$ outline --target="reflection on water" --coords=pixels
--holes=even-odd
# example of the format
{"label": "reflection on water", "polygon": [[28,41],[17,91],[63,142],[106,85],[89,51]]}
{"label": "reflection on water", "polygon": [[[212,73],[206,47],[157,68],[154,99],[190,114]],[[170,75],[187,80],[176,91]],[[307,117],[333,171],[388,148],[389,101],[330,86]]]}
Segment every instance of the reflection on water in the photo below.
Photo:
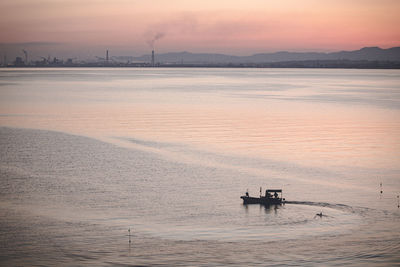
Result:
{"label": "reflection on water", "polygon": [[400,145],[399,115],[400,99],[398,70],[247,70],[169,69],[156,71],[145,69],[84,69],[79,71],[69,70],[35,70],[1,71],[5,85],[1,87],[1,121],[4,125],[49,129],[98,137],[124,137],[151,142],[183,143],[201,148],[259,157],[323,165],[334,157],[336,165],[389,168],[398,164]]}
{"label": "reflection on water", "polygon": [[[400,147],[400,76],[398,70],[166,69],[14,69],[0,70],[0,213],[0,228],[2,233],[1,265],[123,265],[217,265],[221,264],[252,265],[361,265],[365,263],[376,265],[391,265],[398,261],[399,242],[397,196],[400,189],[399,171]],[[240,197],[248,187],[250,195],[257,195],[260,186],[271,188],[282,188],[287,204],[279,206],[242,205]],[[326,216],[319,218],[314,216],[321,212]],[[127,234],[132,229],[131,244]],[[15,128],[34,128],[40,131]],[[379,186],[382,181],[383,195]]]}

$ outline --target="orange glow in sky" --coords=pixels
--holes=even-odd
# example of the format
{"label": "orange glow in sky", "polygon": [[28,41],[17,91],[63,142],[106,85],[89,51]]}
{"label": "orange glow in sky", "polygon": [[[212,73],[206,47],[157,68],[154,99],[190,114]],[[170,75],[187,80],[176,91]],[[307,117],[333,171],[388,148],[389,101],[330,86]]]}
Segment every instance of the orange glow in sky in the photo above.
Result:
{"label": "orange glow in sky", "polygon": [[108,48],[133,54],[140,54],[149,50],[149,40],[159,33],[161,37],[153,43],[160,52],[180,51],[203,52],[213,52],[242,55],[263,52],[270,52],[283,50],[296,51],[324,51],[353,50],[368,46],[376,46],[386,48],[400,45],[400,0],[284,0],[277,1],[257,0],[145,0],[85,0],[1,0],[0,5],[0,44],[37,43],[47,44],[49,49],[63,50]]}

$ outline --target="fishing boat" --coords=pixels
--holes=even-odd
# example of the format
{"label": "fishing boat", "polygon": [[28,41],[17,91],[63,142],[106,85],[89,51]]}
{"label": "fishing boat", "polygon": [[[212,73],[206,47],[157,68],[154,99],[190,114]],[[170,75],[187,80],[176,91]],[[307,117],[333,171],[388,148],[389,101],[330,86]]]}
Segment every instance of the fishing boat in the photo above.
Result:
{"label": "fishing boat", "polygon": [[264,196],[261,195],[261,187],[260,189],[260,197],[250,197],[248,191],[247,191],[245,195],[239,198],[243,199],[243,204],[247,205],[248,204],[253,204],[272,205],[279,205],[285,202],[285,200],[282,196],[282,189],[267,189]]}

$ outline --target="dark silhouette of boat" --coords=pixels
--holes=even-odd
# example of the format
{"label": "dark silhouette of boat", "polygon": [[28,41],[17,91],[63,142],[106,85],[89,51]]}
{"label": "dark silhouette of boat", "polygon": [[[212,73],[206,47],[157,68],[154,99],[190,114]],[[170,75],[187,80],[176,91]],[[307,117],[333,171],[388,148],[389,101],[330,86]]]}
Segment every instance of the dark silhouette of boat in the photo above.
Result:
{"label": "dark silhouette of boat", "polygon": [[267,189],[265,192],[265,196],[261,196],[261,187],[260,190],[260,197],[250,197],[248,192],[243,196],[239,197],[243,200],[243,204],[247,205],[248,204],[253,204],[272,205],[279,205],[285,202],[285,200],[282,196],[282,189]]}

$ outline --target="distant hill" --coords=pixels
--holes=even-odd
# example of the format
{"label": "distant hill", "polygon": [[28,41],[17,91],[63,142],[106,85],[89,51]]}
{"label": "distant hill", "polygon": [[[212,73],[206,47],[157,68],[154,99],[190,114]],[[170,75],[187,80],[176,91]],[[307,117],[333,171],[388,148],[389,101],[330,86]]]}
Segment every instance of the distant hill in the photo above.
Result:
{"label": "distant hill", "polygon": [[[366,47],[359,50],[349,51],[343,51],[330,53],[308,52],[293,52],[283,51],[272,53],[262,53],[249,56],[236,56],[221,54],[195,53],[184,52],[157,54],[155,55],[156,62],[164,64],[238,64],[242,63],[246,64],[253,63],[257,64],[262,63],[284,62],[293,61],[347,60],[358,61],[368,60],[366,61],[383,61],[400,62],[400,47],[395,47],[387,49],[382,49],[378,47]],[[136,62],[151,62],[151,55],[144,55],[139,57],[123,57],[124,59]]]}

